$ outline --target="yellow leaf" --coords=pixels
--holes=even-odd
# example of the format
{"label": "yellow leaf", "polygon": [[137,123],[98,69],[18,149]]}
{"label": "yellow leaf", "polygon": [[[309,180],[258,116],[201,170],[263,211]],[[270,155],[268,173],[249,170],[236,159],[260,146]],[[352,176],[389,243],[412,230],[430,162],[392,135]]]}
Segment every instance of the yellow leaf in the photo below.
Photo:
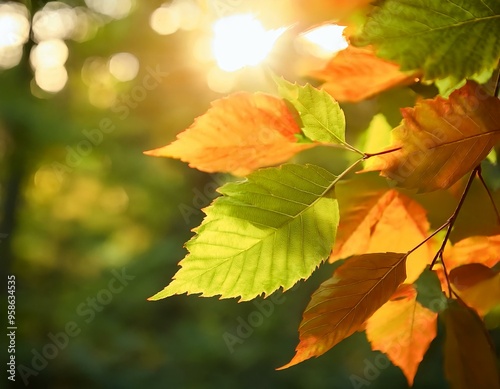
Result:
{"label": "yellow leaf", "polygon": [[383,351],[389,358],[393,364],[401,368],[411,387],[419,365],[437,332],[437,314],[426,308],[416,301],[416,294],[414,289],[413,295],[404,299],[399,299],[395,301],[388,301],[368,319],[366,327],[367,337],[371,344],[373,349]]}
{"label": "yellow leaf", "polygon": [[188,129],[177,136],[177,140],[167,146],[146,152],[147,155],[176,158],[189,163],[189,166],[207,172],[227,172],[236,175],[246,175],[261,167],[282,163],[301,151],[314,146],[313,144],[297,144],[295,134],[300,134],[300,129],[294,119],[283,100],[263,93],[254,93],[240,92],[212,102],[212,107],[203,115],[197,118],[193,124]]}
{"label": "yellow leaf", "polygon": [[321,284],[317,291],[312,295],[311,300],[304,312],[303,318],[299,328],[300,341],[296,349],[296,354],[292,360],[280,369],[287,368],[312,357],[321,355],[362,327],[365,321],[393,295],[406,276],[405,271],[406,254],[396,253],[377,253],[358,256],[351,258],[338,268],[330,279]]}
{"label": "yellow leaf", "polygon": [[380,170],[382,175],[395,180],[401,186],[422,191],[431,191],[448,188],[479,164],[487,156],[491,149],[500,138],[500,100],[491,96],[487,96],[476,83],[470,81],[463,87],[453,92],[447,100],[440,97],[421,101],[413,108],[402,109],[403,123],[392,131],[395,142],[384,154],[373,157],[375,162],[365,171]]}

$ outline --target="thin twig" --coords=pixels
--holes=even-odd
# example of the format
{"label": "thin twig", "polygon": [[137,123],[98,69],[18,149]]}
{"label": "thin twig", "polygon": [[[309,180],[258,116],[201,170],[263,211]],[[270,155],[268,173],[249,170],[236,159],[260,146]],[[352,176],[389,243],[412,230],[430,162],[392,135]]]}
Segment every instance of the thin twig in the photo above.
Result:
{"label": "thin twig", "polygon": [[480,166],[476,166],[471,173],[465,188],[458,204],[456,208],[451,216],[445,224],[448,224],[447,231],[444,239],[441,246],[433,260],[430,266],[431,271],[437,261],[444,251],[446,244],[448,241],[453,227],[461,209],[469,191],[475,176],[480,168]]}

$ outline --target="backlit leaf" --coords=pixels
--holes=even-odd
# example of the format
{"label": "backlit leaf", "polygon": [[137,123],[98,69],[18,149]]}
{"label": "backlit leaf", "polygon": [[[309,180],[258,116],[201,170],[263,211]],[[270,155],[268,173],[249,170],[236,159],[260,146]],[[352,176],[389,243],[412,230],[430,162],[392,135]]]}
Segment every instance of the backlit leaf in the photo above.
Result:
{"label": "backlit leaf", "polygon": [[472,263],[470,264],[462,265],[452,269],[449,274],[450,282],[459,290],[464,290],[469,288],[479,283],[494,277],[497,273],[496,271],[482,264],[478,263]]}
{"label": "backlit leaf", "polygon": [[[429,228],[429,223],[426,217],[426,211],[416,202],[394,190],[383,192],[374,191],[352,194],[344,200],[344,196],[339,196],[341,215],[337,238],[329,262],[355,255],[385,251],[407,252],[427,237]],[[431,240],[412,253],[407,263],[407,283],[411,283],[416,280],[427,264],[432,260],[434,252]]]}
{"label": "backlit leaf", "polygon": [[481,388],[500,389],[500,380],[495,353],[488,334],[481,320],[474,311],[456,300],[449,302],[449,308],[443,313],[446,333],[444,351],[445,355],[444,364],[445,374],[453,389],[474,389]]}
{"label": "backlit leaf", "polygon": [[366,333],[373,350],[380,350],[386,354],[395,366],[400,367],[407,379],[411,387],[418,367],[437,332],[437,314],[422,306],[416,299],[416,292],[409,298],[387,302],[368,319],[366,327]]}
{"label": "backlit leaf", "polygon": [[273,165],[286,161],[300,151],[313,146],[296,142],[295,134],[300,134],[300,130],[287,106],[281,99],[262,93],[254,93],[240,92],[212,102],[212,107],[203,115],[197,118],[189,128],[177,136],[177,140],[167,146],[146,152],[149,155],[176,158],[189,163],[189,166],[207,172],[227,172],[237,175],[245,175],[261,167]]}
{"label": "backlit leaf", "polygon": [[479,315],[483,316],[496,306],[500,306],[500,273],[489,268],[481,264],[471,264],[463,265],[450,271],[450,280],[455,290],[465,303],[470,307],[476,310]]}
{"label": "backlit leaf", "polygon": [[333,57],[323,69],[311,74],[314,77],[323,81],[321,88],[325,90],[339,101],[357,102],[368,98],[383,91],[398,85],[404,85],[414,83],[417,75],[417,73],[407,74],[400,71],[399,65],[382,59],[376,56],[371,49],[349,46],[347,49],[343,50]]}
{"label": "backlit leaf", "polygon": [[[371,121],[369,126],[364,134],[365,138],[363,147],[361,148],[366,152],[376,152],[385,148],[391,143],[391,135],[392,127],[387,121],[386,117],[382,114],[378,113],[380,114],[375,115]],[[364,163],[365,169],[369,169],[373,162],[373,158],[368,158]]]}
{"label": "backlit leaf", "polygon": [[195,230],[196,234],[186,245],[189,253],[180,263],[181,267],[170,284],[150,299],[155,300],[182,293],[200,293],[204,296],[220,295],[224,298],[241,296],[241,300],[249,300],[263,293],[268,295],[281,287],[286,290],[301,279],[309,277],[315,268],[328,257],[335,237],[339,218],[338,205],[333,188],[336,177],[324,169],[311,165],[284,165],[279,168],[267,168],[251,174],[246,181],[229,183],[218,189],[224,195],[215,200],[212,205],[204,210],[206,216],[201,225]]}
{"label": "backlit leaf", "polygon": [[412,189],[417,188],[421,191],[429,191],[448,188],[482,161],[500,138],[500,100],[493,97],[484,95],[478,85],[469,81],[464,87],[453,92],[447,101],[440,97],[430,100],[422,100],[413,108],[402,109],[403,123],[393,130],[394,143],[388,150],[396,151],[374,157],[375,161],[367,170],[381,170],[381,174],[397,181],[398,185]]}
{"label": "backlit leaf", "polygon": [[278,85],[280,96],[290,102],[295,108],[299,114],[302,124],[302,130],[305,135],[313,141],[324,143],[330,143],[345,144],[345,119],[344,114],[338,103],[327,93],[308,84],[304,86],[293,84],[281,78],[276,77],[275,80]]}
{"label": "backlit leaf", "polygon": [[338,268],[330,279],[322,283],[313,295],[304,313],[299,329],[300,341],[296,349],[296,354],[292,360],[280,369],[290,367],[307,359],[321,355],[358,330],[373,313],[388,301],[406,277],[405,266],[406,254],[394,253],[377,253],[357,256],[351,258]]}
{"label": "backlit leaf", "polygon": [[439,1],[417,0],[386,0],[375,10],[366,23],[362,33],[354,42],[360,45],[373,44],[377,49],[377,53],[380,57],[399,63],[402,70],[423,70],[426,79],[439,79],[451,76],[459,80],[495,67],[500,59],[500,2],[496,0],[453,0]]}
{"label": "backlit leaf", "polygon": [[480,263],[488,267],[494,267],[500,260],[500,235],[493,236],[475,236],[463,239],[455,244],[448,250],[445,250],[444,257],[447,268],[452,269],[462,265],[474,263]]}

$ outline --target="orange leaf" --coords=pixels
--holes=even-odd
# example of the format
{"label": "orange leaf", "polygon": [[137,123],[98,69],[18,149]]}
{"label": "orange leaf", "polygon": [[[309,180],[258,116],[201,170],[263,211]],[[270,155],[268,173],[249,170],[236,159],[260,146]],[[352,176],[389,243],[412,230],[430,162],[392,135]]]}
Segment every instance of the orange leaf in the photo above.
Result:
{"label": "orange leaf", "polygon": [[455,290],[463,301],[470,307],[474,309],[480,316],[484,316],[493,308],[500,305],[500,273],[480,264],[467,264],[453,269],[450,273],[450,278]]}
{"label": "orange leaf", "polygon": [[294,134],[300,134],[300,129],[294,119],[283,100],[263,93],[254,93],[240,92],[212,102],[212,107],[203,115],[197,118],[193,124],[188,129],[177,136],[177,140],[167,146],[146,152],[149,155],[176,158],[189,163],[189,166],[207,172],[227,172],[237,175],[245,175],[261,167],[282,163],[300,151],[314,146],[310,144],[297,144]]}
{"label": "orange leaf", "polygon": [[481,320],[474,311],[458,301],[452,300],[449,304],[449,308],[443,313],[446,333],[444,350],[445,354],[444,364],[445,374],[453,389],[474,389],[479,388],[500,389],[500,382],[495,353],[488,334]]}
{"label": "orange leaf", "polygon": [[336,270],[331,278],[320,285],[317,291],[312,295],[311,300],[304,312],[303,318],[299,328],[300,342],[296,349],[296,354],[292,360],[280,369],[287,368],[312,357],[321,355],[346,338],[356,332],[375,311],[388,301],[406,276],[405,271],[406,254],[396,253],[377,253],[357,256],[348,260]]}
{"label": "orange leaf", "polygon": [[413,189],[417,188],[421,191],[431,191],[448,188],[482,161],[500,138],[500,100],[485,94],[476,83],[470,81],[463,87],[453,92],[447,100],[439,97],[418,102],[415,107],[402,109],[403,123],[393,130],[394,145],[386,151],[395,150],[385,154],[373,157],[375,162],[365,171],[380,170],[382,175],[397,181],[400,186]]}
{"label": "orange leaf", "polygon": [[451,249],[445,251],[444,255],[445,263],[448,269],[452,269],[459,266],[472,263],[480,263],[488,267],[492,267],[500,261],[500,235],[494,236],[477,236],[469,237],[458,242],[451,247]]}
{"label": "orange leaf", "polygon": [[416,301],[416,292],[412,297],[395,301],[388,301],[368,319],[366,329],[367,337],[371,344],[373,350],[379,350],[388,355],[393,364],[401,368],[411,386],[420,363],[430,344],[437,334],[437,314],[426,308]]}
{"label": "orange leaf", "polygon": [[[384,192],[369,192],[358,197],[352,196],[344,204],[339,196],[340,210],[340,222],[337,234],[336,242],[329,260],[333,262],[339,259],[346,258],[352,255],[389,251],[398,252],[407,252],[427,237],[429,226],[424,209],[416,202],[394,190]],[[407,283],[411,283],[416,280],[427,264],[432,260],[434,253],[431,240],[413,253],[407,264]]]}
{"label": "orange leaf", "polygon": [[399,71],[399,65],[382,59],[376,56],[373,50],[365,48],[350,47],[340,52],[329,61],[325,68],[312,74],[312,76],[324,81],[321,87],[339,101],[357,102],[368,98],[383,91],[398,85],[407,85],[415,82],[417,75],[416,73],[409,74]]}

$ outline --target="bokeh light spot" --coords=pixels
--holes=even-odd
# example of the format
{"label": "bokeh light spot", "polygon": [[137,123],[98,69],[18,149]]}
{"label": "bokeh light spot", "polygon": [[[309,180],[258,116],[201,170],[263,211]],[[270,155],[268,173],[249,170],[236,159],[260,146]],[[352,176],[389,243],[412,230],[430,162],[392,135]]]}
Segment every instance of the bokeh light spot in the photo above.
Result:
{"label": "bokeh light spot", "polygon": [[32,49],[30,57],[31,64],[34,69],[44,68],[59,67],[64,65],[68,57],[68,48],[64,41],[57,39],[47,40],[41,42]]}
{"label": "bokeh light spot", "polygon": [[43,9],[39,11],[34,15],[33,22],[33,32],[35,40],[39,42],[50,39],[65,39],[69,38],[73,35],[75,27],[78,23],[78,18],[76,13],[73,8],[63,3],[55,1],[46,4]]}
{"label": "bokeh light spot", "polygon": [[163,6],[158,8],[151,14],[150,19],[150,25],[153,30],[157,33],[161,35],[167,35],[175,33],[180,27],[180,16],[175,10],[170,7]]}
{"label": "bokeh light spot", "polygon": [[16,66],[20,61],[22,57],[22,47],[29,37],[30,25],[28,18],[28,11],[24,5],[15,3],[4,3],[0,5],[0,69],[7,69]]}
{"label": "bokeh light spot", "polygon": [[214,67],[208,72],[207,77],[207,84],[212,91],[223,94],[228,93],[233,89],[235,85],[237,80],[236,73],[232,72],[227,72],[217,67]]}
{"label": "bokeh light spot", "polygon": [[133,4],[132,0],[84,0],[87,6],[94,11],[103,15],[108,16],[114,19],[121,19],[127,16],[130,12]]}
{"label": "bokeh light spot", "polygon": [[118,80],[124,82],[132,80],[137,76],[139,69],[139,61],[136,56],[132,54],[123,52],[114,55],[110,58],[109,65],[109,70],[112,75]]}
{"label": "bokeh light spot", "polygon": [[66,84],[68,78],[68,74],[64,66],[57,66],[59,67],[41,68],[37,68],[35,72],[35,79],[38,86],[45,91],[52,93],[56,93],[62,90]]}

